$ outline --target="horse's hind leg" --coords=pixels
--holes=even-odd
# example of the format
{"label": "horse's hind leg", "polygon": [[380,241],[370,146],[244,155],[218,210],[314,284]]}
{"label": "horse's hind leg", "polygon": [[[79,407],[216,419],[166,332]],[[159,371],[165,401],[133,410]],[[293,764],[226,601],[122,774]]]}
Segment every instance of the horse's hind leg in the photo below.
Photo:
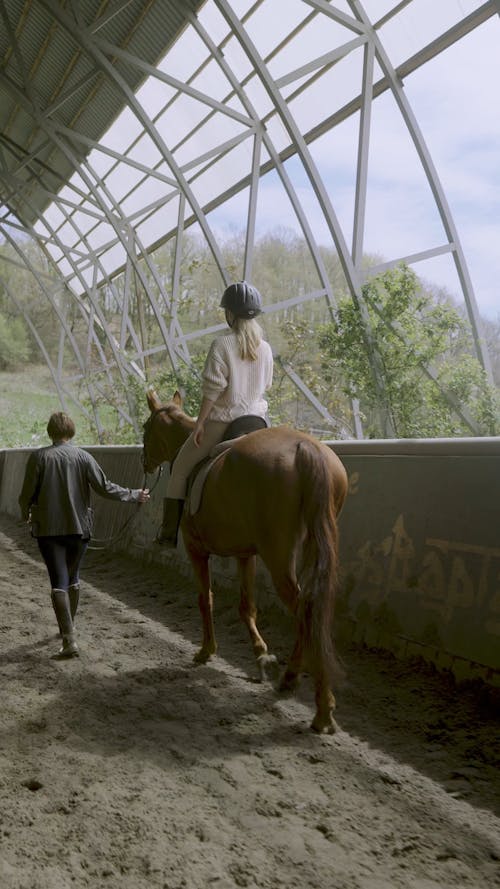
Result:
{"label": "horse's hind leg", "polygon": [[267,669],[277,670],[277,661],[274,655],[269,655],[267,645],[259,632],[256,624],[257,614],[254,592],[255,588],[256,556],[238,557],[238,568],[240,583],[240,598],[239,613],[242,620],[248,630],[262,681],[267,680]]}
{"label": "horse's hind leg", "polygon": [[279,692],[290,692],[296,689],[298,685],[303,662],[303,642],[299,634],[295,642],[293,649],[280,682],[279,687]]}
{"label": "horse's hind leg", "polygon": [[308,626],[309,621],[305,615],[300,616],[299,611],[300,588],[297,581],[294,566],[282,558],[281,562],[266,560],[266,564],[270,571],[276,591],[281,599],[297,620],[297,637],[279,686],[281,692],[293,691],[297,687],[301,672],[306,669],[314,679],[316,711],[311,727],[314,731],[332,733],[337,729],[332,715],[335,705],[335,699],[331,690],[328,672],[321,656],[311,650]]}
{"label": "horse's hind leg", "polygon": [[[270,568],[274,586],[281,600],[292,614],[296,614],[297,607],[300,591],[294,572],[288,564],[287,570],[279,570]],[[292,691],[297,687],[303,665],[304,642],[299,628],[296,640],[279,685],[279,691],[284,692]]]}
{"label": "horse's hind leg", "polygon": [[217,647],[213,617],[213,594],[210,585],[209,558],[208,554],[200,554],[187,548],[194,571],[198,589],[198,604],[202,619],[203,635],[201,648],[194,657],[194,663],[206,663],[217,651]]}
{"label": "horse's hind leg", "polygon": [[[306,621],[297,619],[298,624],[296,640],[279,686],[280,692],[292,692],[297,686],[302,672],[307,664],[307,671],[312,673],[315,686],[315,696],[316,712],[310,728],[319,733],[333,733],[337,728],[332,716],[335,705],[335,699],[330,686],[330,681],[322,659],[313,654],[310,650],[307,639],[308,633]],[[299,601],[300,588],[294,577],[287,573],[281,576],[273,573],[273,580],[280,597],[298,619],[297,606]]]}

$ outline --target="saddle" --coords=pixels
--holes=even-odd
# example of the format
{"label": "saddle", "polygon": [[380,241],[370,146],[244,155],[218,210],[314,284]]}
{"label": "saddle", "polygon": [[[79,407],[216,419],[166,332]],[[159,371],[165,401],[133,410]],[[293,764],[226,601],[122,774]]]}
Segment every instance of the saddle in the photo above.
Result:
{"label": "saddle", "polygon": [[187,495],[185,508],[189,515],[194,515],[200,507],[204,485],[207,477],[213,466],[234,443],[237,439],[251,432],[270,427],[269,423],[261,417],[250,415],[246,415],[236,419],[230,423],[226,430],[222,441],[213,447],[209,455],[199,462],[192,471],[188,479]]}

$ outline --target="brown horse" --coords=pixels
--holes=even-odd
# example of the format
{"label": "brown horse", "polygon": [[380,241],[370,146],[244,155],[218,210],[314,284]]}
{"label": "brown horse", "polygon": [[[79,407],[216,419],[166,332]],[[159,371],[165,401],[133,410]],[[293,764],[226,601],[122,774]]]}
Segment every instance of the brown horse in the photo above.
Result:
{"label": "brown horse", "polygon": [[[347,475],[342,463],[329,447],[306,434],[286,427],[277,427],[253,432],[236,439],[213,466],[206,481],[199,511],[193,516],[185,508],[181,526],[184,543],[197,579],[199,605],[203,624],[203,641],[194,661],[205,663],[217,650],[213,619],[213,594],[210,588],[209,555],[235,556],[238,563],[240,586],[240,616],[247,627],[262,676],[275,658],[267,654],[268,649],[257,628],[254,589],[257,553],[268,568],[278,595],[296,618],[297,637],[280,685],[282,691],[292,690],[297,684],[301,670],[307,668],[314,678],[316,711],[311,727],[318,732],[334,733],[336,727],[332,714],[335,704],[332,688],[335,660],[332,632],[334,600],[338,576],[338,545],[337,518],[347,493]],[[151,414],[144,427],[144,468],[149,474],[165,461],[171,462],[196,422],[182,411],[182,399],[177,391],[168,404],[162,404],[155,392],[149,391],[147,399]]]}

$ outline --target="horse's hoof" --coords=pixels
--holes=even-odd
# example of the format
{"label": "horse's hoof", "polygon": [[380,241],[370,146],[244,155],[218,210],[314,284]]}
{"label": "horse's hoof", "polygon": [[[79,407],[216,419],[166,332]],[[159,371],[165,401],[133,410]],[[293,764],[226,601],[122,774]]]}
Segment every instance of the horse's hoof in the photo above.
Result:
{"label": "horse's hoof", "polygon": [[277,678],[279,671],[279,665],[277,659],[274,655],[262,654],[257,659],[257,664],[260,676],[260,681],[263,682]]}
{"label": "horse's hoof", "polygon": [[331,735],[335,734],[338,730],[338,726],[334,719],[330,717],[330,719],[326,721],[326,723],[324,719],[318,719],[316,716],[311,724],[311,728],[315,733],[320,734],[326,734]]}
{"label": "horse's hoof", "polygon": [[299,684],[299,675],[285,672],[280,682],[278,687],[278,691],[283,694],[292,693],[296,690]]}
{"label": "horse's hoof", "polygon": [[208,652],[202,649],[193,656],[193,662],[198,665],[204,664],[208,662],[212,656],[213,652]]}

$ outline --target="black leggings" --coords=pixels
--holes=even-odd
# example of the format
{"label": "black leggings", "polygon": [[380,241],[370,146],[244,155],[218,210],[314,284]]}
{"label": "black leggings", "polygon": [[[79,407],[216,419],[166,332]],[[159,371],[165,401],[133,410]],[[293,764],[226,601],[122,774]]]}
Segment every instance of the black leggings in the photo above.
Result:
{"label": "black leggings", "polygon": [[84,538],[80,535],[61,535],[59,536],[43,536],[37,538],[38,546],[48,572],[52,588],[57,589],[68,590],[69,586],[79,583],[79,568],[89,544],[89,538]]}

